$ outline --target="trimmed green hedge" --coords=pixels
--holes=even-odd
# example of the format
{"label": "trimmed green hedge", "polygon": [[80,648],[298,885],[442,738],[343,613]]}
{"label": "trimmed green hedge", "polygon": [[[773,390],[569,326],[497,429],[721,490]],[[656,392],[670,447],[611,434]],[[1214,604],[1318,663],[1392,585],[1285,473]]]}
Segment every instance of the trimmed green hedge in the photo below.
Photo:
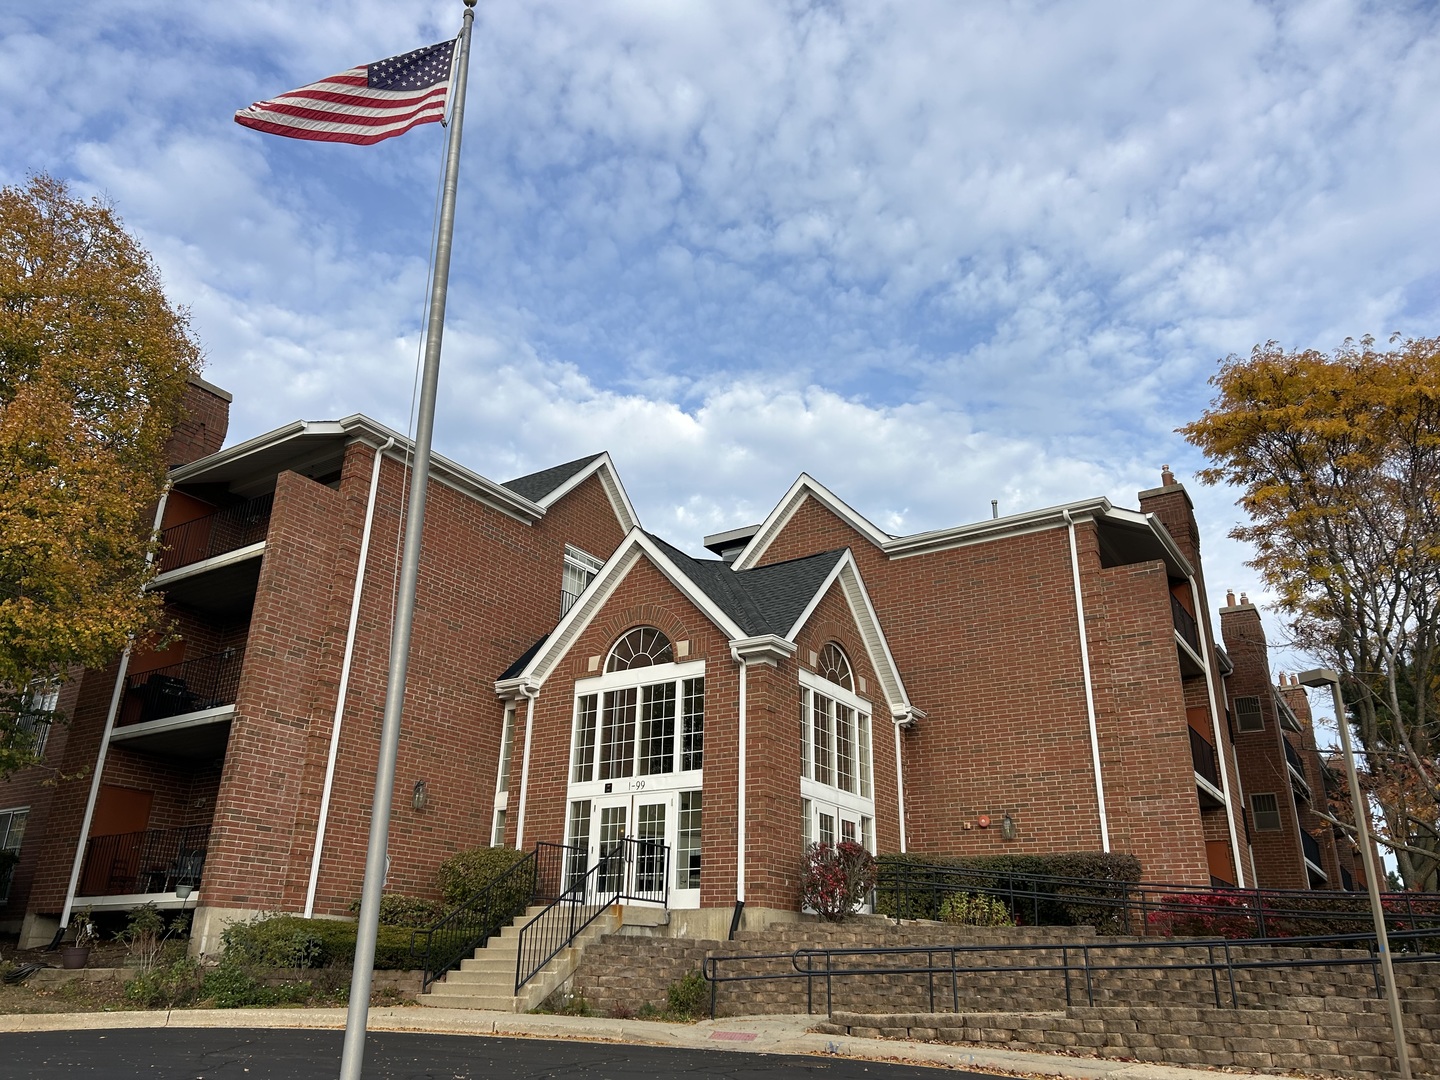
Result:
{"label": "trimmed green hedge", "polygon": [[[1089,925],[1104,933],[1123,930],[1123,911],[1117,901],[1124,895],[1126,886],[1141,880],[1140,860],[1128,854],[1078,852],[1037,855],[968,856],[961,857],[914,854],[880,856],[875,911],[895,918],[940,919],[946,898],[955,893],[998,895],[1010,903],[1016,923],[1046,925]],[[1059,878],[1065,881],[1036,881],[1031,878]]]}
{"label": "trimmed green hedge", "polygon": [[[437,871],[436,880],[447,907],[457,906],[476,893],[524,858],[526,854],[512,848],[486,847],[460,851],[443,861]],[[516,891],[526,893],[527,903],[529,884],[528,880],[523,888]]]}
{"label": "trimmed green hedge", "polygon": [[[311,919],[288,915],[271,915],[247,922],[230,924],[223,934],[226,962],[255,969],[309,969],[353,964],[357,930],[356,924],[347,921]],[[381,925],[378,932],[374,968],[378,970],[411,970],[415,963],[410,954],[411,929]]]}

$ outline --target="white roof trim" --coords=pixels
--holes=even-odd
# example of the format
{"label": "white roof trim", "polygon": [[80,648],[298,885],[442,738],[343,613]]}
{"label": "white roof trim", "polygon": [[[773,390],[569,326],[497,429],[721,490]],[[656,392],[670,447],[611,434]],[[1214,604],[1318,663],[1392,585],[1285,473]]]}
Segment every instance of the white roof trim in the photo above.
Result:
{"label": "white roof trim", "polygon": [[513,686],[522,682],[538,688],[604,606],[640,558],[645,557],[698,609],[732,640],[746,637],[742,630],[637,527],[631,530],[594,579],[561,620],[544,645],[517,676],[496,684],[496,693],[503,697],[513,695]]}
{"label": "white roof trim", "polygon": [[754,536],[733,563],[734,570],[752,569],[807,497],[816,499],[878,547],[882,548],[892,539],[808,474],[803,472],[759,527]]}
{"label": "white roof trim", "polygon": [[592,476],[598,474],[602,485],[623,530],[628,531],[640,526],[639,518],[619,478],[618,473],[608,452],[603,452],[587,465],[538,501],[540,507],[547,509]]}
{"label": "white roof trim", "polygon": [[787,634],[787,639],[794,640],[831,587],[838,582],[861,636],[893,717],[908,716],[915,712],[906,692],[899,671],[851,550],[846,549]]}
{"label": "white roof trim", "polygon": [[810,476],[803,472],[760,526],[733,564],[735,570],[753,569],[807,498],[814,498],[893,559],[981,543],[1001,538],[1064,527],[1069,520],[1107,520],[1154,533],[1183,574],[1194,575],[1193,567],[1155,515],[1116,507],[1106,497],[1094,497],[1045,508],[969,524],[896,537],[884,533]]}

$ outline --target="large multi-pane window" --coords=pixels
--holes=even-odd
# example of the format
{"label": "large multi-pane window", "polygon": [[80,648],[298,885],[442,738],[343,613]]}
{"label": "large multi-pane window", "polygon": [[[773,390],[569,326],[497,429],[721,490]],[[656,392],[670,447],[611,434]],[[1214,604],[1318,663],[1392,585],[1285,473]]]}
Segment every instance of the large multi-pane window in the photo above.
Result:
{"label": "large multi-pane window", "polygon": [[[575,851],[571,861],[587,857],[592,866],[622,839],[646,842],[635,845],[628,887],[643,896],[656,896],[668,886],[672,907],[697,905],[701,868],[702,773],[704,758],[705,662],[685,659],[688,643],[674,643],[655,627],[638,627],[623,634],[612,646],[599,675],[577,682],[569,771],[567,839]],[[613,873],[599,884],[616,885]]]}
{"label": "large multi-pane window", "polygon": [[0,852],[7,853],[7,857],[0,861],[0,904],[8,900],[14,868],[23,839],[28,813],[28,807],[0,810]]}
{"label": "large multi-pane window", "polygon": [[646,777],[699,770],[703,767],[704,675],[695,676],[580,695],[577,701],[571,781],[577,783]]}
{"label": "large multi-pane window", "polygon": [[801,828],[803,843],[834,844],[850,840],[874,851],[874,800],[873,796],[871,712],[869,703],[856,695],[854,673],[844,651],[832,641],[818,656],[814,673],[803,669],[800,674]]}

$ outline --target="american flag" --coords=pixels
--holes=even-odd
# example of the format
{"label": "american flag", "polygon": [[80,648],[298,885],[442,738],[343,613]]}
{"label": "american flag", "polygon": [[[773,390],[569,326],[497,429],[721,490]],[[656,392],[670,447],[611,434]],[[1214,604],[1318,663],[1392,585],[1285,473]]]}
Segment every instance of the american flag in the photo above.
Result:
{"label": "american flag", "polygon": [[451,40],[354,68],[235,112],[235,122],[262,132],[301,139],[369,145],[407,131],[417,125],[443,119],[455,42]]}

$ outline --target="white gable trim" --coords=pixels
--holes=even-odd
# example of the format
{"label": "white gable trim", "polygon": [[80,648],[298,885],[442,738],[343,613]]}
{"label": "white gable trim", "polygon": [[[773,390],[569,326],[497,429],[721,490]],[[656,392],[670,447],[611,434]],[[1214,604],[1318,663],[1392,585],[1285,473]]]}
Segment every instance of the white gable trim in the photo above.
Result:
{"label": "white gable trim", "polygon": [[807,498],[813,498],[839,517],[877,547],[882,548],[893,538],[883,532],[806,473],[802,473],[761,525],[754,536],[733,563],[735,571],[753,568]]}
{"label": "white gable trim", "polygon": [[539,500],[538,505],[547,510],[555,503],[597,473],[622,529],[627,531],[639,527],[640,523],[637,515],[620,480],[609,454],[605,452],[598,456],[586,466]]}
{"label": "white gable trim", "polygon": [[910,702],[898,669],[851,551],[847,549],[786,635],[789,640],[794,640],[831,587],[838,582],[866,648],[867,654],[880,682],[882,691],[893,718],[897,720],[911,720],[917,713]]}
{"label": "white gable trim", "polygon": [[556,665],[568,652],[575,641],[593,621],[641,557],[646,558],[698,609],[731,640],[745,637],[744,632],[639,529],[634,528],[562,619],[545,644],[518,675],[511,679],[496,683],[496,693],[503,697],[510,696],[521,683],[539,689]]}

